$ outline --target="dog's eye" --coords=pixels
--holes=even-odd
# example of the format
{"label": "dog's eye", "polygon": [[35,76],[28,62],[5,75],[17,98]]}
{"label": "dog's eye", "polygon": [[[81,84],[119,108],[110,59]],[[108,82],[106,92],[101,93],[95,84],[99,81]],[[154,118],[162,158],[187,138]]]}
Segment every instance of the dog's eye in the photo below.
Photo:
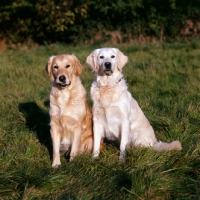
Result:
{"label": "dog's eye", "polygon": [[111,58],[115,58],[114,54],[113,56],[112,54]]}
{"label": "dog's eye", "polygon": [[66,68],[69,68],[70,66],[71,65],[66,65]]}
{"label": "dog's eye", "polygon": [[58,66],[56,65],[55,64],[54,69],[58,69]]}
{"label": "dog's eye", "polygon": [[103,59],[104,57],[105,56],[100,56],[100,59]]}

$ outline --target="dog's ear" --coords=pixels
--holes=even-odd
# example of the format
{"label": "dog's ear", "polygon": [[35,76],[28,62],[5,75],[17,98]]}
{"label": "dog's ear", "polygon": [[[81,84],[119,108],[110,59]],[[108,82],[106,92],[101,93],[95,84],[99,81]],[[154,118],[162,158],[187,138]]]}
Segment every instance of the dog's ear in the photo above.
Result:
{"label": "dog's ear", "polygon": [[115,48],[115,49],[117,56],[117,67],[120,72],[122,69],[128,61],[128,57],[123,54],[120,50]]}
{"label": "dog's ear", "polygon": [[72,55],[74,68],[75,71],[74,72],[76,76],[80,76],[81,72],[82,72],[83,68],[80,62],[76,56],[72,54],[71,57]]}
{"label": "dog's ear", "polygon": [[97,72],[99,68],[99,66],[97,62],[97,57],[100,50],[101,49],[97,49],[95,50],[87,57],[86,62],[93,70],[93,71]]}
{"label": "dog's ear", "polygon": [[56,56],[51,56],[48,60],[47,64],[46,65],[45,69],[49,77],[52,78],[52,72],[51,68],[52,62],[55,57]]}

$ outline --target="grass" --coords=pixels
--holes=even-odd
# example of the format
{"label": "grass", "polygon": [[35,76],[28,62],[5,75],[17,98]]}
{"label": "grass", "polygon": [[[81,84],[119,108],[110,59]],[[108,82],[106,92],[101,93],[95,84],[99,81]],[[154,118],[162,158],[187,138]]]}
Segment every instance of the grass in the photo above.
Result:
{"label": "grass", "polygon": [[84,67],[81,77],[83,83],[87,90],[88,104],[92,105],[89,93],[89,89],[93,80],[93,75],[90,69],[85,65],[85,60],[91,51],[100,46],[78,46],[74,47],[60,44],[17,50],[8,49],[0,54],[0,110],[0,199],[21,199],[25,200],[34,199],[95,199],[147,199],[159,200],[164,199],[200,199],[200,193],[200,99],[200,39],[186,43],[165,44],[153,45],[142,45],[116,46],[129,57],[129,62],[125,67],[123,72],[131,93],[140,105],[153,126],[158,139],[165,141],[180,140],[183,146],[182,151],[178,151],[158,153],[150,149],[141,148],[137,149],[129,149],[126,161],[122,164],[118,160],[118,149],[108,144],[97,160],[93,160],[89,154],[80,155],[72,162],[66,162],[64,156],[61,157],[62,165],[59,169],[52,169],[51,164],[52,149],[49,128],[49,102],[50,82],[44,70],[47,60],[52,55],[63,53],[74,53],[80,60]]}

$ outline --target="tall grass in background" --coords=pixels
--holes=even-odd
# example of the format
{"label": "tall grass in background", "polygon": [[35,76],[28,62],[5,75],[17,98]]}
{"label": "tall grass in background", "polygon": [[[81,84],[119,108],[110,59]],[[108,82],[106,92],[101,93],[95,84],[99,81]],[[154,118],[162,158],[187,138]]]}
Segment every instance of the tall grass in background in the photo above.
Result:
{"label": "tall grass in background", "polygon": [[142,148],[136,149],[129,149],[126,161],[122,163],[118,162],[118,149],[108,144],[102,152],[98,160],[93,160],[89,154],[80,155],[72,162],[67,163],[63,155],[61,159],[63,165],[57,169],[52,169],[51,164],[52,147],[49,129],[49,102],[50,82],[44,69],[48,58],[52,55],[63,53],[74,53],[80,60],[84,67],[81,77],[83,83],[86,88],[89,105],[92,106],[89,93],[89,89],[93,80],[93,73],[85,63],[86,58],[92,50],[101,46],[88,47],[84,46],[68,46],[60,44],[41,46],[24,50],[6,50],[0,54],[0,177],[0,199],[141,199],[200,199],[200,193],[200,113],[200,41],[196,40],[186,43],[147,45],[115,46],[125,53],[129,58],[128,64],[124,67],[123,71],[129,90],[138,102],[153,126],[158,139],[165,141],[180,140],[183,146],[182,151],[175,151],[158,153],[151,149]]}

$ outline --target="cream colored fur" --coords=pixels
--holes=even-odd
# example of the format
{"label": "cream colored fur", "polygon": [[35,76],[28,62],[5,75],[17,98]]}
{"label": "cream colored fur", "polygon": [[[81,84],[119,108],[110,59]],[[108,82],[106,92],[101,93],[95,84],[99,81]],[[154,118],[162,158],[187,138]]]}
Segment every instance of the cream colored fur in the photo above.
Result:
{"label": "cream colored fur", "polygon": [[122,69],[128,61],[128,57],[123,54],[122,52],[115,48],[103,48],[94,50],[87,58],[86,62],[93,70],[95,75],[95,79],[91,87],[91,97],[93,101],[93,127],[94,141],[93,154],[96,158],[100,152],[100,142],[104,137],[110,140],[118,140],[120,144],[120,154],[119,159],[124,161],[125,151],[126,148],[132,145],[136,147],[140,146],[151,147],[158,151],[167,150],[181,149],[181,144],[178,140],[171,143],[165,143],[157,140],[152,127],[136,101],[127,90],[127,86],[122,74]]}
{"label": "cream colored fur", "polygon": [[70,152],[70,160],[72,160],[77,154],[87,150],[92,151],[93,144],[92,125],[92,117],[91,112],[86,102],[86,91],[81,82],[80,77],[79,77],[82,71],[82,67],[78,59],[74,55],[62,54],[63,55],[52,56],[50,57],[46,66],[46,70],[52,81],[52,86],[50,96],[50,111],[49,111],[51,120],[50,122],[51,130],[51,134],[53,146],[53,159],[52,166],[55,167],[61,165],[60,158],[60,151],[66,151]]}

